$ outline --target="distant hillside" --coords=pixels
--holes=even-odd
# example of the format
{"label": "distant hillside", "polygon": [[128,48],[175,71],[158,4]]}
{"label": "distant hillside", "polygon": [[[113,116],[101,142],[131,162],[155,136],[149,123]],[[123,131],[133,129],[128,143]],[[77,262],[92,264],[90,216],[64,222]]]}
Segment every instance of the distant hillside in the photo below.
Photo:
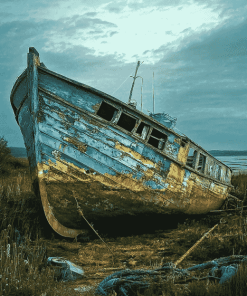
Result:
{"label": "distant hillside", "polygon": [[27,153],[25,148],[17,147],[9,147],[11,151],[11,154],[15,157],[23,158],[27,158]]}
{"label": "distant hillside", "polygon": [[242,151],[230,150],[212,150],[208,151],[211,155],[216,156],[247,156],[247,150]]}

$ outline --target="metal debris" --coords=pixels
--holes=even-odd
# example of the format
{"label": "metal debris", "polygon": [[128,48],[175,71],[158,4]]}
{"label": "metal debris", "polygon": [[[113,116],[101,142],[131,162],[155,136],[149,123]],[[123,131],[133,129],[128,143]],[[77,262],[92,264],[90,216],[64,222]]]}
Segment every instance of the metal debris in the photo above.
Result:
{"label": "metal debris", "polygon": [[55,277],[59,280],[67,281],[71,280],[75,280],[84,276],[84,270],[79,266],[73,263],[72,262],[61,257],[49,257],[47,260],[49,266],[52,266],[55,270]]}

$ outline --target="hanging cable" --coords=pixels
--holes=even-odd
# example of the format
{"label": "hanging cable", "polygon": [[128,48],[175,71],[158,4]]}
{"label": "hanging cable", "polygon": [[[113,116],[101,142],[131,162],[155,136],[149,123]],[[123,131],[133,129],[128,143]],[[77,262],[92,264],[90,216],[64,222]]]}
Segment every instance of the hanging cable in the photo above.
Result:
{"label": "hanging cable", "polygon": [[133,72],[133,70],[130,74],[130,75],[129,74],[124,82],[123,80],[123,83],[118,87],[119,88],[115,90],[112,95],[116,93],[120,88],[127,80],[130,76]]}
{"label": "hanging cable", "polygon": [[[106,243],[100,236],[93,227],[88,221],[85,217],[80,206],[79,205],[75,196],[74,197],[77,204],[77,207],[78,211],[80,214],[91,228],[100,239],[106,246],[111,253],[114,256],[113,252],[112,251],[108,246]],[[113,257],[113,261],[114,261],[114,257]]]}

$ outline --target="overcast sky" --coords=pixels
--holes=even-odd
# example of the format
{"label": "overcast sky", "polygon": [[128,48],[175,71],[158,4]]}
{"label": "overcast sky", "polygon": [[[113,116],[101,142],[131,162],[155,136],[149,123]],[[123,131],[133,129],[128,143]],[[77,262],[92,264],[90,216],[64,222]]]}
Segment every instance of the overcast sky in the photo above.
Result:
{"label": "overcast sky", "polygon": [[[177,118],[177,128],[207,150],[217,149],[224,150],[247,150],[247,0],[146,0],[140,1],[72,0],[68,1],[58,0],[45,0],[41,1],[31,0],[0,0],[0,92],[1,96],[0,115],[0,136],[4,136],[10,147],[25,147],[20,130],[15,120],[9,100],[11,89],[17,77],[25,69],[28,49],[33,45],[40,54],[40,59],[51,70],[110,94],[127,103],[132,82],[129,76],[134,74],[137,61],[143,62],[137,74],[143,77],[143,112],[152,111],[152,77],[154,71],[155,112],[165,112]],[[141,89],[142,80],[138,77],[132,97],[138,102],[138,109],[140,109]]]}

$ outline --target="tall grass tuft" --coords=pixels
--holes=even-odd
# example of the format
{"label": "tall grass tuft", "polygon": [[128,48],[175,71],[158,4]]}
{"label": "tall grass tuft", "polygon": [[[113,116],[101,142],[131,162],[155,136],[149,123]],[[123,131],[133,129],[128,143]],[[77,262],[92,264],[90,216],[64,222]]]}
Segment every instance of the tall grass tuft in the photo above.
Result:
{"label": "tall grass tuft", "polygon": [[61,283],[56,280],[55,270],[47,266],[47,251],[45,246],[37,239],[33,242],[27,234],[20,244],[13,240],[13,233],[15,232],[12,226],[8,225],[6,229],[2,230],[0,238],[0,295],[28,295],[36,296],[45,295],[49,296],[62,295],[78,295],[77,292]]}
{"label": "tall grass tuft", "polygon": [[234,195],[240,199],[243,200],[246,192],[247,186],[247,174],[242,172],[238,173],[240,174],[234,174],[232,177],[231,182],[234,187],[234,189],[232,191],[233,195]]}

